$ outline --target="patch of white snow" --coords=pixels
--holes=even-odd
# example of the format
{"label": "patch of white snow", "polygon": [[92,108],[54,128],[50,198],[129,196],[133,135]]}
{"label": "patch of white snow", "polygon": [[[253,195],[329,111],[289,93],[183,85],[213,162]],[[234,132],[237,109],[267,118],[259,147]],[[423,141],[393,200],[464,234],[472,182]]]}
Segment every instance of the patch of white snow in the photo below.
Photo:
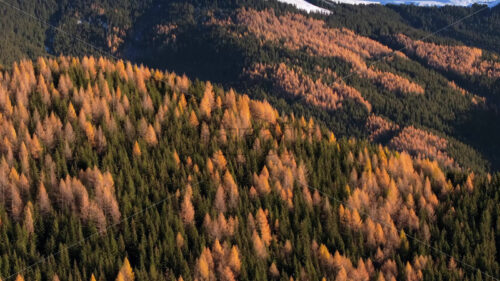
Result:
{"label": "patch of white snow", "polygon": [[329,14],[330,12],[329,10],[316,6],[304,0],[279,0],[277,1],[293,5],[300,9],[304,10],[310,13],[311,12],[321,13],[325,14]]}

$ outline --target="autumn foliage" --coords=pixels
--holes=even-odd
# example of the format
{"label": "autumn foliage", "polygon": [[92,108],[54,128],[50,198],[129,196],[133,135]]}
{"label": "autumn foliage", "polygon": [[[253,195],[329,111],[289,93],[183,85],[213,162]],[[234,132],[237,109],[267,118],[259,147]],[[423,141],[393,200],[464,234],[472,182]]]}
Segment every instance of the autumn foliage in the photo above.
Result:
{"label": "autumn foliage", "polygon": [[491,78],[500,78],[500,62],[496,61],[486,60],[482,58],[483,54],[482,50],[478,48],[463,46],[440,45],[417,40],[413,40],[403,34],[399,34],[395,37],[397,41],[405,46],[405,50],[412,54],[414,54],[418,57],[425,60],[431,66],[444,70],[466,75],[485,75]]}
{"label": "autumn foliage", "polygon": [[129,262],[128,258],[125,258],[122,266],[120,270],[116,279],[116,281],[134,281],[134,279],[135,279],[133,270]]}
{"label": "autumn foliage", "polygon": [[447,153],[448,141],[445,139],[423,130],[410,126],[402,128],[396,124],[379,116],[371,115],[367,121],[366,126],[370,133],[370,139],[377,141],[382,141],[387,142],[390,147],[399,151],[405,151],[419,158],[429,158],[434,159],[446,166],[456,166],[455,162]]}
{"label": "autumn foliage", "polygon": [[[14,65],[12,76],[6,76],[0,83],[0,120],[3,129],[1,134],[3,153],[1,165],[3,181],[0,185],[7,187],[9,192],[1,194],[8,203],[8,209],[14,218],[20,219],[23,209],[25,224],[28,230],[32,231],[33,210],[27,197],[33,187],[36,191],[37,197],[35,201],[38,208],[46,215],[53,209],[67,209],[76,213],[84,220],[94,222],[102,232],[106,229],[107,221],[117,222],[120,218],[120,211],[116,199],[113,178],[109,172],[102,172],[97,168],[82,170],[77,174],[56,176],[55,163],[51,155],[58,145],[63,144],[65,148],[64,158],[72,159],[73,151],[71,144],[75,142],[75,126],[84,133],[87,142],[96,150],[102,152],[106,147],[106,138],[100,123],[107,124],[108,130],[113,130],[113,122],[108,105],[113,98],[105,81],[101,79],[101,85],[76,88],[66,70],[70,63],[70,58],[61,57],[57,60],[51,59],[39,59],[36,66],[27,60]],[[52,105],[53,101],[63,99],[68,107],[67,117],[74,122],[62,123],[66,116],[61,116],[52,110],[41,114],[37,111],[31,115],[28,111],[30,97],[34,98],[33,90],[40,90],[41,101],[48,106]],[[82,64],[88,77],[96,77],[96,62],[94,58],[85,57]],[[42,176],[36,180],[32,177],[29,161],[43,159]],[[15,168],[12,161],[14,157],[19,158],[21,164],[19,171]],[[27,125],[30,121],[34,124],[31,131]],[[55,75],[59,76],[58,82],[53,80]],[[80,111],[77,117],[75,104]],[[35,68],[40,70],[39,74],[35,75]],[[100,64],[106,64],[101,59]]]}
{"label": "autumn foliage", "polygon": [[[241,9],[237,15],[234,21],[224,22],[216,21],[215,24],[221,24],[229,27],[234,25],[247,27],[249,33],[256,35],[263,43],[268,41],[283,44],[286,48],[294,50],[306,49],[311,55],[329,57],[337,57],[351,64],[352,70],[356,72],[362,77],[368,78],[391,91],[406,93],[414,93],[423,94],[424,90],[421,86],[401,76],[391,73],[377,70],[367,64],[367,60],[375,59],[393,52],[390,48],[378,42],[366,37],[358,35],[352,31],[345,28],[338,29],[326,27],[324,21],[318,20],[298,14],[287,13],[279,16],[272,10],[257,11],[252,9]],[[316,88],[316,93],[308,99],[314,100],[324,107],[336,108],[338,101],[338,96],[348,96],[354,98],[363,104],[367,105],[356,90],[347,86],[340,84],[333,85],[333,89],[325,90],[325,86],[317,81],[310,81],[306,78],[294,77],[298,74],[288,73],[289,77],[285,85],[296,86],[298,81],[302,80],[301,85],[304,89]],[[284,76],[283,69],[277,75]]]}
{"label": "autumn foliage", "polygon": [[253,78],[264,78],[269,79],[275,83],[279,90],[296,97],[301,97],[307,102],[326,109],[334,110],[342,106],[343,99],[352,99],[362,104],[370,111],[372,106],[362,96],[357,90],[344,84],[336,83],[332,85],[328,85],[319,80],[314,81],[308,76],[302,73],[301,69],[294,70],[282,63],[274,67],[269,65],[258,64],[251,70],[246,72]]}
{"label": "autumn foliage", "polygon": [[200,256],[197,261],[197,276],[202,280],[221,280],[232,281],[236,280],[240,272],[241,265],[240,254],[237,246],[233,245],[232,246],[227,242],[221,243],[216,239],[211,248],[207,247],[203,248]]}
{"label": "autumn foliage", "polygon": [[[390,148],[412,152],[395,152],[385,147],[339,138],[312,118],[281,114],[265,100],[254,100],[208,83],[190,83],[186,77],[120,61],[115,63],[105,59],[61,57],[57,59],[40,59],[37,65],[24,61],[0,77],[0,200],[4,211],[0,226],[6,234],[6,242],[19,233],[12,251],[5,259],[17,262],[25,255],[32,258],[25,248],[38,254],[38,247],[54,249],[60,253],[57,262],[75,268],[70,272],[57,272],[62,279],[74,273],[73,280],[91,278],[129,281],[146,278],[153,280],[223,280],[256,279],[337,280],[422,280],[428,266],[440,261],[413,249],[419,247],[409,238],[415,236],[425,242],[435,238],[443,209],[449,209],[450,199],[465,193],[473,197],[480,189],[474,187],[482,177],[468,172],[458,186],[442,168],[448,159],[445,154],[447,143],[441,138],[412,127],[400,127],[377,115],[369,117],[367,127],[374,141],[386,140]],[[313,104],[331,109],[339,108],[349,98],[369,109],[370,105],[357,90],[345,85],[314,81],[300,69],[281,64],[277,66],[261,65],[264,74],[281,80],[280,88],[295,97],[304,97]],[[384,53],[384,48],[344,31],[335,31],[372,51],[363,52],[361,47],[352,51],[361,57],[374,57]],[[69,238],[98,234],[95,241],[67,252],[65,243],[53,243],[63,229]],[[43,246],[22,247],[23,239],[30,245],[43,241]],[[460,266],[446,259],[453,271],[460,272]],[[97,259],[103,264],[88,270]],[[314,30],[319,28],[315,22],[306,22]],[[325,75],[335,75],[325,69]]]}

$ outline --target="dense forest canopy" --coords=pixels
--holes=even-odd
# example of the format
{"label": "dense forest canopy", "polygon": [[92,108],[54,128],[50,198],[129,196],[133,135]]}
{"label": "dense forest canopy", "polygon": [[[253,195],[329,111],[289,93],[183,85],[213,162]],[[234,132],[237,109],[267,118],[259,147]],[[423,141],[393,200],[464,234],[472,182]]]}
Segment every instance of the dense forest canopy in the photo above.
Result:
{"label": "dense forest canopy", "polygon": [[499,7],[433,7],[329,4],[310,1],[331,10],[330,15],[308,14],[276,1],[253,0],[43,1],[31,0],[0,3],[0,27],[5,35],[0,40],[0,277],[4,280],[467,280],[490,280],[500,277],[500,158],[498,108],[500,104]]}
{"label": "dense forest canopy", "polygon": [[[366,6],[334,5],[331,15],[307,15],[290,6],[273,1],[246,0],[242,1],[132,1],[118,4],[113,1],[91,2],[84,1],[48,3],[30,6],[24,2],[20,7],[59,29],[49,27],[6,6],[2,6],[5,16],[1,22],[11,33],[3,45],[5,55],[1,59],[7,68],[18,58],[28,57],[35,59],[39,54],[101,55],[125,58],[154,67],[165,68],[196,78],[213,81],[246,93],[255,98],[265,99],[281,110],[315,118],[344,137],[371,138],[369,118],[381,118],[395,124],[398,129],[373,139],[387,146],[408,127],[418,131],[416,141],[409,149],[433,157],[434,151],[448,155],[460,166],[478,171],[497,170],[500,166],[500,151],[497,145],[499,126],[496,122],[483,122],[497,118],[499,101],[498,57],[492,44],[477,39],[477,30],[485,30],[485,38],[495,38],[498,29],[491,27],[498,23],[498,8],[471,7],[467,8],[427,8],[372,5]],[[429,30],[437,30],[462,17],[480,10],[478,14],[460,22],[460,27],[465,26],[476,31],[459,35],[443,31],[429,38]],[[442,22],[429,21],[427,14],[443,13]],[[446,145],[433,146],[426,137],[442,139]],[[402,150],[401,145],[390,145],[396,149]],[[427,43],[418,40],[425,36]],[[273,24],[264,24],[271,19]]]}
{"label": "dense forest canopy", "polygon": [[[452,166],[442,168],[438,162],[353,139],[337,140],[334,133],[309,118],[281,114],[266,101],[250,100],[248,96],[176,75],[125,62],[89,57],[61,57],[14,63],[12,71],[0,75],[1,165],[2,225],[2,276],[28,279],[99,280],[185,280],[350,279],[359,280],[424,279],[481,279],[483,275],[499,275],[497,247],[500,217],[498,175],[477,175]],[[478,269],[464,268],[465,262]],[[450,253],[458,259],[450,258],[442,253]],[[40,263],[26,269],[41,258]]]}

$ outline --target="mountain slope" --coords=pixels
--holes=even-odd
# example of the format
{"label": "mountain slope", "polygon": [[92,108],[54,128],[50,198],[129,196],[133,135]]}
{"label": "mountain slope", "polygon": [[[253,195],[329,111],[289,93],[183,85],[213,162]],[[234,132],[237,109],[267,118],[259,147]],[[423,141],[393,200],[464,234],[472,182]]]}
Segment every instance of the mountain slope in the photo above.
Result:
{"label": "mountain slope", "polygon": [[[203,62],[205,57],[214,58],[207,67],[226,67],[207,77],[233,82],[238,78],[238,84],[232,84],[245,92],[251,89],[263,89],[271,101],[281,98],[288,103],[305,105],[310,114],[325,121],[329,126],[342,135],[367,136],[371,134],[365,127],[369,115],[374,114],[386,117],[405,127],[409,125],[449,134],[464,141],[457,128],[461,121],[457,120],[456,115],[466,118],[476,110],[483,110],[482,98],[470,93],[460,92],[459,88],[445,77],[441,77],[400,53],[389,60],[378,61],[378,57],[393,53],[390,47],[346,29],[329,28],[323,21],[310,19],[301,15],[264,10],[243,9],[226,18],[212,19],[199,31],[191,30],[186,34],[179,28],[169,31],[147,45],[160,45],[165,41],[167,49],[155,54],[156,62],[163,60],[175,64],[175,49],[169,49],[167,46],[177,46],[184,52],[196,57],[196,61]],[[457,159],[466,155],[467,148],[452,139],[452,145],[462,152],[452,156]],[[180,68],[194,76],[203,75],[204,67],[199,63],[196,69]],[[206,54],[200,54],[201,43],[212,47],[216,40],[227,42],[222,46],[206,48]],[[187,35],[200,32],[206,34],[203,42],[192,41]],[[472,152],[459,162],[469,164],[477,159]],[[339,83],[338,78],[348,77],[345,84]],[[220,40],[208,36],[221,36]],[[242,72],[240,78],[233,75]],[[241,81],[249,81],[243,87]],[[320,112],[318,108],[323,109],[327,114]],[[176,42],[171,42],[170,38],[176,38]],[[358,135],[355,130],[362,130]],[[377,64],[372,66],[374,60]]]}
{"label": "mountain slope", "polygon": [[[273,1],[248,0],[242,1],[180,1],[131,3],[119,8],[113,1],[93,5],[60,3],[49,8],[43,14],[53,24],[62,28],[67,33],[60,33],[47,29],[42,37],[49,53],[81,55],[90,53],[101,54],[100,48],[109,54],[159,68],[167,66],[179,73],[186,73],[190,77],[214,81],[246,93],[255,98],[267,98],[270,103],[284,111],[317,118],[340,136],[372,139],[396,149],[404,149],[431,157],[429,151],[451,158],[461,167],[482,171],[500,168],[500,150],[496,144],[500,136],[488,133],[500,131],[496,123],[487,121],[498,118],[500,79],[487,73],[496,71],[499,56],[494,52],[499,41],[498,8],[488,9],[479,6],[467,7],[422,8],[413,6],[364,6],[334,5],[330,15],[300,13],[296,8]],[[386,120],[392,129],[376,135],[371,130],[370,120]],[[476,15],[440,32],[448,37],[433,36],[420,43],[430,32],[448,25],[472,13]],[[468,64],[474,72],[456,71],[462,55],[466,55]],[[413,51],[403,42],[412,42],[419,48],[425,46],[428,57]],[[416,138],[415,147],[401,146],[401,140],[410,135]],[[31,45],[17,39],[7,41],[25,48]],[[263,22],[264,17],[273,21],[280,28],[271,28]],[[30,27],[39,22],[28,19],[26,30],[35,30]],[[16,19],[15,13],[7,11],[8,18]],[[80,40],[86,40],[95,46],[90,48]],[[27,53],[39,54],[40,50],[36,48]],[[80,41],[66,34],[78,34]],[[446,58],[447,63],[432,58]],[[356,52],[348,51],[355,44]],[[288,41],[286,45],[280,44],[282,40]],[[292,89],[284,81],[297,88]]]}
{"label": "mountain slope", "polygon": [[[265,101],[256,101],[205,82],[193,82],[185,77],[121,61],[115,63],[105,59],[61,57],[15,63],[10,72],[0,71],[0,101],[1,143],[0,182],[2,201],[0,232],[2,237],[1,277],[31,280],[50,279],[77,280],[114,280],[187,280],[310,280],[350,278],[356,280],[383,279],[428,279],[475,280],[479,273],[461,265],[462,261],[496,277],[500,272],[496,248],[500,215],[498,186],[500,178],[440,168],[437,162],[400,153],[358,140],[336,140],[335,135],[312,119],[280,114]],[[444,257],[440,251],[452,254],[456,259]]]}

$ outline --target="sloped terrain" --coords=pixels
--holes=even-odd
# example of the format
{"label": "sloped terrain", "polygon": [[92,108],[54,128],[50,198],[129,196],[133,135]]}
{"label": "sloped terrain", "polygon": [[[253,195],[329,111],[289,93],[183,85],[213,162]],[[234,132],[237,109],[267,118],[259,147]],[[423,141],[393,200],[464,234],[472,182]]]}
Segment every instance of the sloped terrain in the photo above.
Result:
{"label": "sloped terrain", "polygon": [[[1,268],[3,277],[31,280],[258,280],[278,279],[311,280],[328,279],[378,280],[467,279],[476,279],[478,271],[463,266],[462,262],[476,267],[485,274],[498,275],[500,270],[495,243],[498,238],[499,205],[498,176],[486,176],[441,168],[436,161],[411,156],[357,140],[337,140],[333,132],[301,116],[281,114],[267,103],[214,86],[209,82],[193,82],[182,76],[120,61],[115,63],[105,59],[61,57],[15,63],[10,72],[0,72],[1,147],[0,182],[2,202],[0,230],[3,234]],[[457,260],[443,255],[441,251],[455,255]]]}
{"label": "sloped terrain", "polygon": [[22,1],[0,6],[0,25],[7,35],[0,39],[0,200],[0,277],[4,280],[490,280],[499,277],[500,208],[499,204],[500,168],[499,80],[500,9],[481,6],[430,8],[401,5],[376,5],[358,6],[309,1],[330,12],[326,14],[307,13],[277,1],[248,0],[84,1]]}

